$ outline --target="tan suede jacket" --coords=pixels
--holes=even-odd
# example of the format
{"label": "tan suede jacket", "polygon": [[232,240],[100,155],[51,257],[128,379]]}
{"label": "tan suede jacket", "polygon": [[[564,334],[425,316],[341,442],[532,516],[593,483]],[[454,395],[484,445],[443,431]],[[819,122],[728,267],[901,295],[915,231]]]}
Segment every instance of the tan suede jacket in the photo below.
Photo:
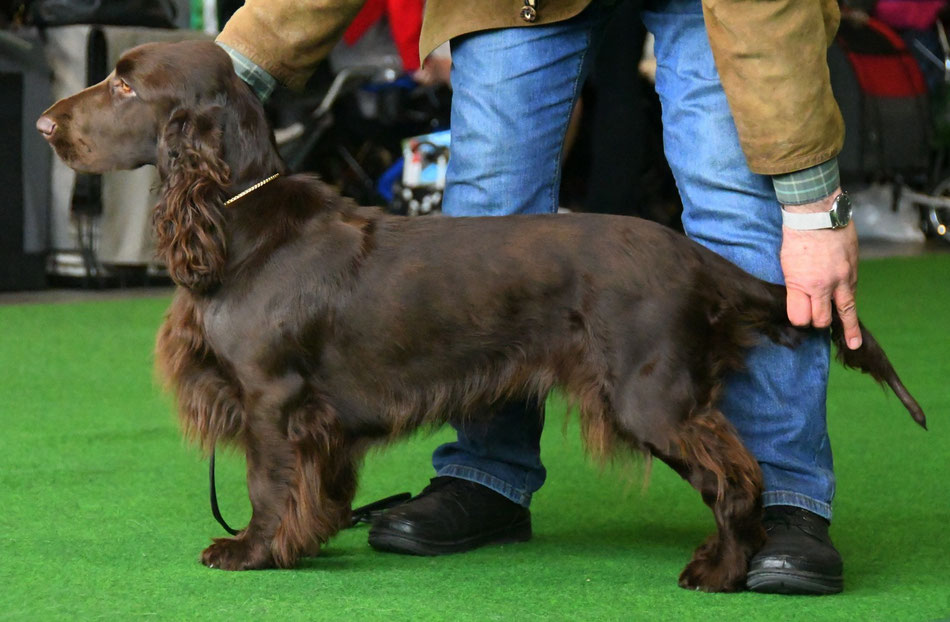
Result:
{"label": "tan suede jacket", "polygon": [[[825,53],[838,27],[839,13],[836,0],[702,0],[709,39],[749,166],[754,172],[773,175],[797,171],[829,160],[840,151],[844,137],[843,121],[831,90]],[[318,62],[325,57],[362,6],[364,0],[248,0],[226,24],[218,40],[238,50],[290,88],[303,86]],[[593,0],[535,0],[536,18],[532,23],[523,18],[525,0],[428,0],[420,45],[422,58],[442,42],[462,34],[498,27],[527,27],[561,21],[579,13]]]}

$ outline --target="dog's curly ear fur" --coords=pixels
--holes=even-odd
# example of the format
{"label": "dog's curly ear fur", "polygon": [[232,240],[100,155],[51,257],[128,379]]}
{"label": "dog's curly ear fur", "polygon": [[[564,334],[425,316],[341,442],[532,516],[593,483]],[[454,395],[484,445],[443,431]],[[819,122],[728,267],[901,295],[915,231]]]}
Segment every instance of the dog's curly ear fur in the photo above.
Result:
{"label": "dog's curly ear fur", "polygon": [[162,181],[162,197],[153,215],[157,238],[158,255],[164,260],[171,277],[177,284],[199,293],[209,291],[220,283],[227,260],[227,249],[222,216],[223,203],[231,172],[221,154],[222,130],[219,121],[222,111],[219,105],[198,110],[178,109],[173,112],[160,138],[158,163]]}

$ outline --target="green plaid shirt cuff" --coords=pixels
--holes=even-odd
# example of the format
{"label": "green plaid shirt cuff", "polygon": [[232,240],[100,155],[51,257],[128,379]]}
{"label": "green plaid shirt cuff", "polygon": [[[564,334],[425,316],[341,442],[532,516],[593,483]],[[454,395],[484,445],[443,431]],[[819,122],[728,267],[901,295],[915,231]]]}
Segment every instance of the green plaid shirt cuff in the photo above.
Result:
{"label": "green plaid shirt cuff", "polygon": [[270,74],[238,51],[223,43],[215,42],[228,53],[232,60],[235,72],[243,81],[247,83],[262,102],[266,102],[278,85],[278,81]]}
{"label": "green plaid shirt cuff", "polygon": [[779,202],[783,205],[800,205],[818,201],[831,195],[840,185],[840,176],[838,162],[835,157],[823,163],[797,172],[772,176],[773,185]]}

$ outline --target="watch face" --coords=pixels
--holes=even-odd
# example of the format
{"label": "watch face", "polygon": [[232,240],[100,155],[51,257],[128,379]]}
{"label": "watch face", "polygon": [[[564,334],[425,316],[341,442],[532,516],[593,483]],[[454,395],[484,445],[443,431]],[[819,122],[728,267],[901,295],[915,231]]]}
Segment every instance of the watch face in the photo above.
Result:
{"label": "watch face", "polygon": [[834,204],[829,213],[833,228],[842,228],[848,225],[851,221],[853,206],[848,194],[843,192],[835,198]]}

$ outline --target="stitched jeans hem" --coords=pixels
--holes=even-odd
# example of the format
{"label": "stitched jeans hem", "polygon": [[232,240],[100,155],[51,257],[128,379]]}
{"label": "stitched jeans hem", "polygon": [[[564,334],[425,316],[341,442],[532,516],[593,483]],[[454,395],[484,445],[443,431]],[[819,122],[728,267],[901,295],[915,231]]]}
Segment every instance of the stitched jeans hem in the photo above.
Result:
{"label": "stitched jeans hem", "polygon": [[508,499],[526,508],[530,505],[532,494],[525,491],[517,489],[506,482],[486,472],[468,466],[449,464],[438,470],[437,475],[453,477],[480,484],[502,495]]}
{"label": "stitched jeans hem", "polygon": [[802,508],[810,511],[830,521],[832,518],[832,508],[829,503],[823,502],[799,493],[790,491],[766,491],[762,496],[764,506],[788,505]]}

